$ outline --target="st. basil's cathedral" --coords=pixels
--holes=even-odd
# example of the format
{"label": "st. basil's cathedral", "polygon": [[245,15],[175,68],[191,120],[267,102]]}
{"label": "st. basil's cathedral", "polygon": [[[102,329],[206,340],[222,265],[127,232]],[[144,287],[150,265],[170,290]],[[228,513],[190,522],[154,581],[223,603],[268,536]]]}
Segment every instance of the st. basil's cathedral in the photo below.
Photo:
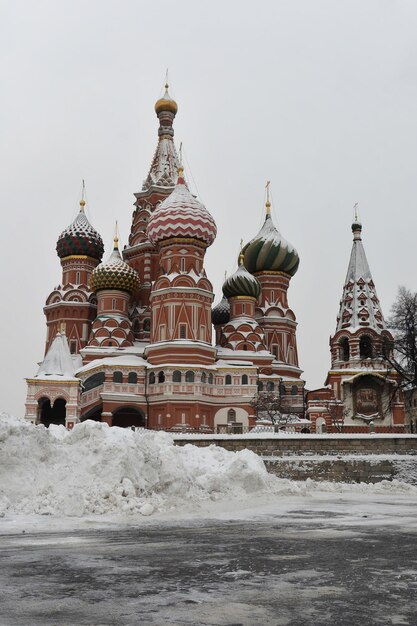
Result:
{"label": "st. basil's cathedral", "polygon": [[245,432],[256,426],[258,419],[254,398],[263,393],[276,394],[290,422],[303,425],[306,432],[333,431],[342,418],[345,432],[368,432],[370,421],[377,432],[404,432],[404,406],[394,371],[390,371],[383,350],[392,350],[392,338],[383,317],[361,239],[362,226],[357,219],[352,226],[354,241],[335,333],[331,338],[331,367],[324,388],[306,393],[299,366],[296,336],[297,319],[286,297],[291,280],[299,268],[299,255],[293,246],[280,234],[272,220],[268,195],[262,229],[241,250],[235,272],[224,280],[222,297],[214,307],[214,290],[204,268],[205,251],[216,239],[217,229],[212,215],[189,190],[174,142],[173,124],[178,108],[165,86],[165,95],[154,104],[159,123],[157,148],[141,191],[136,194],[129,241],[121,253],[116,232],[112,254],[103,262],[103,239],[86,218],[84,195],[76,219],[60,235],[56,248],[62,269],[61,284],[52,290],[44,308],[47,326],[45,355],[36,375],[27,379],[26,419],[33,423],[64,424],[69,428],[88,418],[113,425],[198,433]]}

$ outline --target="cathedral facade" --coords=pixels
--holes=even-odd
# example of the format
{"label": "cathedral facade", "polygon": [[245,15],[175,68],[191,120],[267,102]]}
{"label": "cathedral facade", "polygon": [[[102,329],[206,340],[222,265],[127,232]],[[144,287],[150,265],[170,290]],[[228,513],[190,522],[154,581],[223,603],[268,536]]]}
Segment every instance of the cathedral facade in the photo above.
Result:
{"label": "cathedral facade", "polygon": [[256,425],[257,416],[253,400],[259,393],[275,393],[281,398],[281,409],[296,420],[305,416],[305,391],[298,360],[295,315],[288,303],[287,291],[291,280],[298,268],[299,258],[295,248],[283,238],[273,223],[268,197],[265,208],[265,221],[260,231],[241,250],[235,272],[223,283],[223,296],[215,307],[213,288],[204,266],[206,252],[216,238],[217,230],[213,216],[189,190],[175,146],[173,122],[177,113],[177,103],[170,97],[167,85],[164,96],[156,102],[155,111],[159,122],[157,147],[141,191],[135,194],[135,205],[128,243],[121,253],[116,235],[111,255],[103,261],[104,248],[102,238],[89,222],[83,197],[76,220],[59,236],[56,249],[62,268],[62,281],[48,296],[44,310],[47,326],[45,357],[35,377],[27,379],[26,418],[33,423],[63,423],[70,429],[79,421],[91,419],[125,427],[134,426],[185,432],[240,432]]}

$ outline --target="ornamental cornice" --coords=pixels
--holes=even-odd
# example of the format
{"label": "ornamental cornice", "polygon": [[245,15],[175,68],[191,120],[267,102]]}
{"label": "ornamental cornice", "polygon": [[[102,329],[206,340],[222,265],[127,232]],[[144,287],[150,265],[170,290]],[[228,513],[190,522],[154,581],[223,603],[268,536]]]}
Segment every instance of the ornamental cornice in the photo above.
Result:
{"label": "ornamental cornice", "polygon": [[264,275],[271,276],[282,276],[290,280],[291,280],[292,276],[290,274],[280,271],[267,270],[263,271],[255,272],[252,274],[256,277]]}
{"label": "ornamental cornice", "polygon": [[94,262],[95,264],[99,264],[99,260],[87,255],[70,255],[61,258],[61,264],[67,261],[74,260],[81,260]]}
{"label": "ornamental cornice", "polygon": [[187,244],[195,246],[206,250],[209,245],[201,241],[193,238],[179,237],[174,237],[159,242],[158,245],[160,249],[171,245],[178,244]]}
{"label": "ornamental cornice", "polygon": [[27,383],[38,384],[42,384],[43,386],[46,382],[49,386],[54,387],[58,387],[75,385],[79,386],[80,381],[73,381],[61,380],[63,381],[55,380],[49,380],[46,378],[35,378],[29,379],[31,378],[26,378]]}

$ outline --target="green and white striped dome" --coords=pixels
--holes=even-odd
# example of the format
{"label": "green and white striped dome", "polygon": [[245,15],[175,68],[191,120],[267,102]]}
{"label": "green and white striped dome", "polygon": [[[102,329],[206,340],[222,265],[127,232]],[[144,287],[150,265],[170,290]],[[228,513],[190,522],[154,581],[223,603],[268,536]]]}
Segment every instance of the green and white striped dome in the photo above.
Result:
{"label": "green and white striped dome", "polygon": [[244,260],[244,264],[248,271],[254,274],[269,271],[278,272],[282,272],[292,276],[296,273],[299,265],[299,257],[297,251],[289,242],[284,239],[275,226],[270,215],[268,213],[264,223],[258,234],[247,244],[243,247]]}
{"label": "green and white striped dome", "polygon": [[223,293],[226,298],[239,297],[251,297],[257,299],[261,292],[261,286],[258,280],[251,274],[247,270],[243,263],[243,258],[240,254],[239,266],[235,273],[226,279],[222,287]]}

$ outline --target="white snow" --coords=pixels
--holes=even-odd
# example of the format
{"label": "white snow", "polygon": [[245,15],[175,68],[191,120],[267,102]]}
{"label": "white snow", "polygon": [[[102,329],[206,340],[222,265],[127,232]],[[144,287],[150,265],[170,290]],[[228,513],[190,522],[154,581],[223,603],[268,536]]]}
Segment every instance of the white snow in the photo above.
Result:
{"label": "white snow", "polygon": [[109,428],[106,424],[89,421],[77,425],[71,432],[59,427],[34,426],[20,419],[1,413],[0,418],[0,515],[6,521],[21,516],[31,517],[39,515],[86,518],[99,515],[103,517],[115,514],[129,519],[155,515],[201,515],[208,517],[211,511],[240,509],[244,507],[260,507],[276,502],[277,507],[287,497],[300,497],[300,507],[303,499],[320,496],[370,495],[404,497],[416,501],[417,487],[398,481],[383,481],[375,485],[315,482],[310,480],[299,482],[282,479],[267,473],[262,459],[249,450],[230,452],[220,447],[175,446],[173,437],[167,433],[116,428]]}

